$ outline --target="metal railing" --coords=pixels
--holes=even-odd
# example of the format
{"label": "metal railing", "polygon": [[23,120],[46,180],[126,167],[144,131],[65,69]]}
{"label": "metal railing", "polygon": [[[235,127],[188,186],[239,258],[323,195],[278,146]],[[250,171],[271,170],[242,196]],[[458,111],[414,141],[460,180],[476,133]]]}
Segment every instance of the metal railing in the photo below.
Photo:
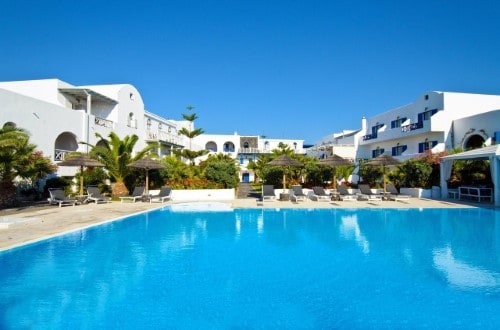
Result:
{"label": "metal railing", "polygon": [[97,117],[95,117],[94,122],[97,125],[102,126],[108,128],[113,128],[113,121],[108,120],[103,118]]}
{"label": "metal railing", "polygon": [[65,159],[66,155],[74,151],[69,150],[55,149],[54,152],[54,161],[63,161]]}
{"label": "metal railing", "polygon": [[418,129],[422,129],[424,125],[423,122],[415,122],[417,123],[408,124],[410,125],[401,126],[401,132],[409,132]]}

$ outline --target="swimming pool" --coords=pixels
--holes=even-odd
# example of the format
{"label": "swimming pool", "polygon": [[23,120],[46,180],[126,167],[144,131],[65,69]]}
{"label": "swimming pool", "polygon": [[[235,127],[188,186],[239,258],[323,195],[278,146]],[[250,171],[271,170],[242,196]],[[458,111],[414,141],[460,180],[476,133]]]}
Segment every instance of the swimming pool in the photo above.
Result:
{"label": "swimming pool", "polygon": [[0,328],[172,328],[403,328],[500,328],[500,212],[488,209],[324,209],[304,210],[247,209],[219,212],[176,212],[167,207],[23,247],[0,253]]}

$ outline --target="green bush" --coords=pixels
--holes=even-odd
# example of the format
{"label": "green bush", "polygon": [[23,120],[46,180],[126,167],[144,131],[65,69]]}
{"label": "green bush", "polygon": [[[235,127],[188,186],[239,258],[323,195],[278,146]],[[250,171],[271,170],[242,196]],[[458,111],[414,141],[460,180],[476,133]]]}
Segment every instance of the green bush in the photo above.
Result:
{"label": "green bush", "polygon": [[411,188],[430,188],[434,184],[432,179],[433,167],[425,158],[415,158],[404,161],[401,165],[398,165],[394,171],[388,174],[389,180],[398,186],[406,187]]}
{"label": "green bush", "polygon": [[237,167],[232,163],[222,161],[216,162],[211,162],[206,165],[204,172],[206,179],[212,181],[217,182],[221,184],[223,188],[236,188],[239,182],[238,171]]}

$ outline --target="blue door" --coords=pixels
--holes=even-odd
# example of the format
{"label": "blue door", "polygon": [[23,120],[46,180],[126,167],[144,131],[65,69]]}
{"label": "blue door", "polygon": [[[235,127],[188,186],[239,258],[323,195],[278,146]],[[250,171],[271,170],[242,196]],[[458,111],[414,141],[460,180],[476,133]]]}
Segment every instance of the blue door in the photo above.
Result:
{"label": "blue door", "polygon": [[250,177],[249,173],[243,173],[242,180],[245,183],[249,183],[250,181]]}

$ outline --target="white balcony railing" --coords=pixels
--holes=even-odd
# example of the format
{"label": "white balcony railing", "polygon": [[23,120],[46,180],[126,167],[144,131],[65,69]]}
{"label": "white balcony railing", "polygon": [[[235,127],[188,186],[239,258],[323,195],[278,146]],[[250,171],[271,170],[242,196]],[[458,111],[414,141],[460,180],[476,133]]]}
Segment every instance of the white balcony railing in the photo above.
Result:
{"label": "white balcony railing", "polygon": [[55,149],[54,152],[54,161],[63,161],[65,159],[66,155],[74,151],[69,150]]}
{"label": "white balcony railing", "polygon": [[96,125],[108,128],[113,128],[113,121],[108,120],[103,118],[97,117],[95,117],[94,121],[95,125]]}

